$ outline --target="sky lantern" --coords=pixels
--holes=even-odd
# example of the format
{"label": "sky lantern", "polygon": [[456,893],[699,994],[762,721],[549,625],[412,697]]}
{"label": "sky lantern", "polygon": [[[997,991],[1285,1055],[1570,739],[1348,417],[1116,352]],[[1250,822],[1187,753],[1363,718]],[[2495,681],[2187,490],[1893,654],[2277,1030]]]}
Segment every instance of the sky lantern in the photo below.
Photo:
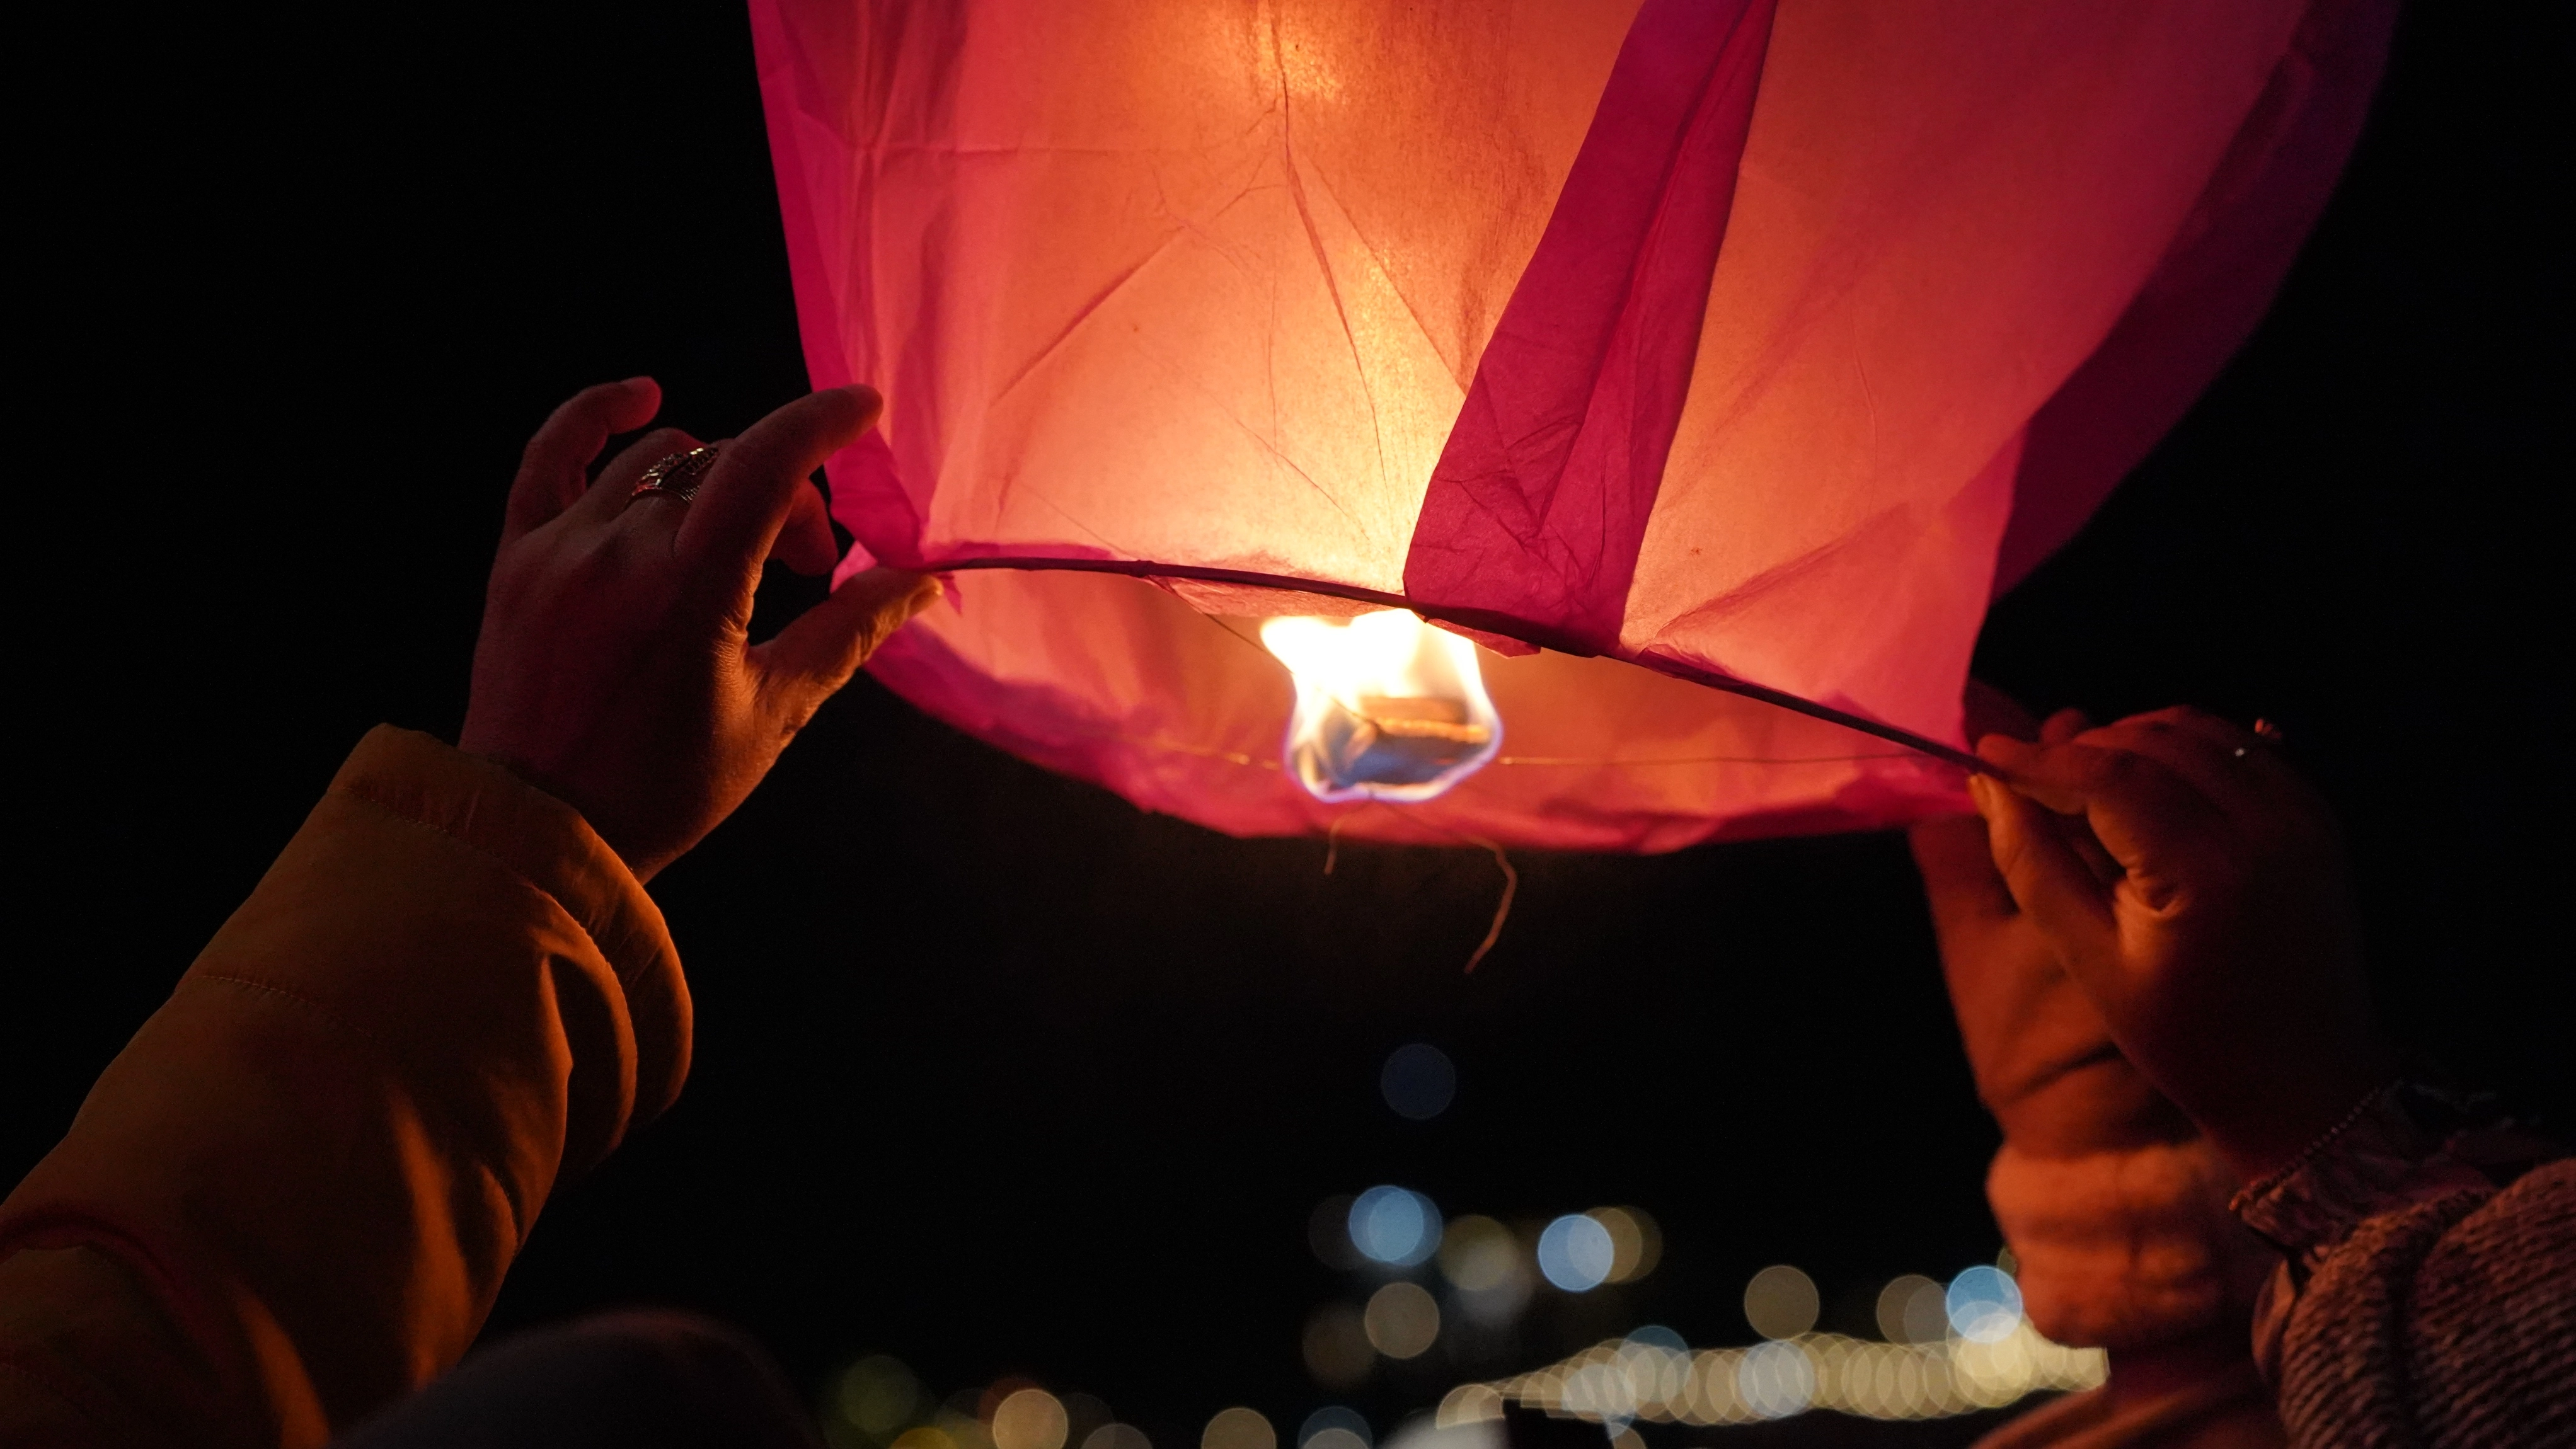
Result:
{"label": "sky lantern", "polygon": [[804,346],[816,385],[870,381],[889,399],[882,428],[829,465],[833,513],[858,541],[844,572],[881,562],[942,573],[950,594],[875,657],[878,678],[932,714],[1027,758],[1220,830],[1646,851],[1735,836],[1879,826],[1959,805],[1964,673],[1988,601],[2066,540],[2211,379],[2266,308],[2357,135],[2384,53],[2394,0],[2172,0],[2152,6],[2069,6],[2049,0],[1459,0],[752,0],[758,57]]}

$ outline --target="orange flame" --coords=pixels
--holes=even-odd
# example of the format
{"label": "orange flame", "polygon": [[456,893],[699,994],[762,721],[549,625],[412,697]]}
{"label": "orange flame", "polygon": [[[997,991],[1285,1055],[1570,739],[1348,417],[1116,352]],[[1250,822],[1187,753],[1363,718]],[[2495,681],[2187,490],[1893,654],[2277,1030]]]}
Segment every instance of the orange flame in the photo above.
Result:
{"label": "orange flame", "polygon": [[1471,641],[1427,625],[1407,610],[1385,610],[1342,621],[1310,617],[1277,617],[1264,621],[1262,643],[1291,670],[1297,694],[1283,750],[1284,763],[1306,789],[1328,803],[1362,799],[1411,804],[1434,798],[1486,764],[1500,747],[1503,726],[1482,683],[1476,647]]}

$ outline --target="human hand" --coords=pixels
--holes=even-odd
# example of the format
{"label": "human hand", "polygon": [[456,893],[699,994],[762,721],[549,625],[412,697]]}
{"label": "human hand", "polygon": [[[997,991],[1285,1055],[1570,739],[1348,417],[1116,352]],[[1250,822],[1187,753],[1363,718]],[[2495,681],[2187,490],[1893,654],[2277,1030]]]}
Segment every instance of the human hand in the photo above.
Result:
{"label": "human hand", "polygon": [[496,760],[578,810],[640,879],[648,879],[720,823],[764,777],[787,742],[893,630],[938,594],[924,576],[881,569],[855,575],[761,646],[747,640],[760,566],[775,548],[791,564],[830,567],[830,536],[807,476],[876,420],[881,400],[864,386],[814,393],[779,408],[722,449],[691,500],[632,491],[650,464],[698,444],[678,429],[658,429],[625,449],[586,487],[585,472],[612,434],[640,429],[659,410],[659,387],[644,378],[589,388],[560,407],[530,442],[511,492],[476,652],[461,749]]}
{"label": "human hand", "polygon": [[[1930,906],[1949,993],[1979,1095],[2012,1144],[2032,1158],[2070,1158],[2183,1140],[2195,1131],[2190,1122],[2120,1051],[2100,1010],[2068,974],[2051,940],[2032,917],[2020,911],[1994,863],[1986,821],[1978,815],[1927,820],[1912,827],[1908,836]],[[2090,726],[2077,711],[2062,711],[2034,732],[2016,706],[1988,701],[1987,713],[2009,709],[2010,717],[1992,722],[2013,736],[2036,735],[2045,744],[2063,744]],[[2110,864],[2081,821],[2052,816],[2043,821],[2104,877]]]}
{"label": "human hand", "polygon": [[[2339,839],[2323,800],[2257,735],[2195,710],[2171,709],[2035,744],[1989,734],[1977,750],[2004,775],[1970,780],[2011,899],[2099,1010],[2122,1053],[2200,1126],[2233,1169],[2250,1180],[2297,1155],[2393,1071],[2393,1058],[2374,1027],[2360,968],[2358,924]],[[2069,831],[2067,817],[2080,817],[2106,858],[2097,872]]]}

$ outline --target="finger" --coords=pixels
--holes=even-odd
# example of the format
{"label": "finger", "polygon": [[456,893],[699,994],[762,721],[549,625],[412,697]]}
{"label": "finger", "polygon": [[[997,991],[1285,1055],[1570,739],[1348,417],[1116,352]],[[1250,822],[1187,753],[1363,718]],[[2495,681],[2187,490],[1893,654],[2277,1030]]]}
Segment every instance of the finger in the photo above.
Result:
{"label": "finger", "polygon": [[810,486],[797,489],[787,518],[768,555],[800,574],[819,575],[830,573],[839,560],[839,548],[822,495]]}
{"label": "finger", "polygon": [[642,427],[660,407],[660,389],[649,376],[590,387],[558,407],[527,445],[511,489],[505,515],[503,542],[509,542],[549,521],[582,496],[587,468],[612,435]]}
{"label": "finger", "polygon": [[[2059,835],[2091,869],[2097,881],[2107,886],[2115,882],[2122,872],[2094,835],[2088,822],[2079,816],[2052,816]],[[2064,744],[2079,737],[2094,726],[2088,715],[2077,709],[2069,708],[2057,712],[2041,725],[2038,737],[2044,745]]]}
{"label": "finger", "polygon": [[832,694],[838,691],[897,627],[941,596],[936,578],[892,569],[876,568],[851,576],[825,600],[794,619],[772,639],[750,651],[763,694],[796,729]]}
{"label": "finger", "polygon": [[[2055,820],[2061,836],[2093,872],[2098,882],[2107,886],[2119,879],[2120,869],[2094,836],[2088,823],[2077,816],[2056,816]],[[2039,727],[2038,738],[2043,745],[2060,745],[2075,739],[2094,727],[2090,717],[2079,709],[2067,708],[2055,712]]]}
{"label": "finger", "polygon": [[2017,909],[2032,919],[2065,961],[2111,959],[2116,956],[2116,926],[2109,894],[2058,832],[2047,811],[2037,802],[2001,782],[1977,776],[1969,783],[1986,825],[1992,866],[2003,880]]}
{"label": "finger", "polygon": [[2176,708],[2131,717],[2084,733],[2084,742],[2142,753],[2191,783],[2237,825],[2250,826],[2277,814],[2277,800],[2287,772],[2252,733],[2195,710]]}
{"label": "finger", "polygon": [[[619,516],[639,501],[632,492],[647,469],[657,462],[700,446],[699,440],[682,429],[667,427],[653,430],[632,443],[602,468],[589,490],[566,514],[586,522],[603,522]],[[676,530],[683,508],[677,498],[656,501],[649,515]]]}
{"label": "finger", "polygon": [[1985,820],[1974,814],[1921,821],[1908,830],[1908,842],[1924,883],[1927,899],[1939,934],[1946,939],[1963,932],[1970,932],[2017,913],[2014,901],[1994,865]]}
{"label": "finger", "polygon": [[2052,813],[2049,817],[2056,827],[2060,836],[2091,869],[2097,881],[2107,888],[2118,881],[2123,873],[2119,865],[2095,836],[2088,820],[2080,816],[2063,816]]}
{"label": "finger", "polygon": [[2217,757],[2223,757],[2272,790],[2292,792],[2322,807],[2323,800],[2311,782],[2280,749],[2277,738],[2200,710],[2179,706],[2150,717],[2164,719],[2177,734],[2202,740]]}
{"label": "finger", "polygon": [[[2063,815],[2082,814],[2101,845],[2152,905],[2161,905],[2175,886],[2189,879],[2234,832],[2222,812],[2184,778],[2156,760],[2135,751],[2079,741],[2057,746],[2028,746],[1996,736],[1980,743],[1980,756],[2004,768],[2009,789]],[[2056,844],[2072,860],[2077,853],[2059,836]]]}
{"label": "finger", "polygon": [[2057,712],[2041,725],[2037,737],[2041,743],[2051,745],[2066,743],[2093,727],[2091,719],[2081,710],[2069,708]]}
{"label": "finger", "polygon": [[811,472],[873,425],[882,403],[873,389],[855,386],[816,392],[773,411],[726,447],[700,488],[677,542],[683,564],[713,585],[747,597],[761,560],[765,558]]}

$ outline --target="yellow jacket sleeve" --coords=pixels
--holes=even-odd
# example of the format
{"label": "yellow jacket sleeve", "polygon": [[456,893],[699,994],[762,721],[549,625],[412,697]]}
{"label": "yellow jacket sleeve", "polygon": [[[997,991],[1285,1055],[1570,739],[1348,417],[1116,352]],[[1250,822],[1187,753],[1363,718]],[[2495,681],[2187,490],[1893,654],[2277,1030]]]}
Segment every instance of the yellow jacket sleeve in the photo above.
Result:
{"label": "yellow jacket sleeve", "polygon": [[414,733],[380,726],[361,743],[284,853],[90,1092],[66,1137],[0,1205],[0,1444],[317,1445],[456,1362],[479,1330],[509,1265],[556,1182],[595,1162],[676,1097],[689,1060],[690,998],[664,922],[638,882],[574,810],[491,764]]}

